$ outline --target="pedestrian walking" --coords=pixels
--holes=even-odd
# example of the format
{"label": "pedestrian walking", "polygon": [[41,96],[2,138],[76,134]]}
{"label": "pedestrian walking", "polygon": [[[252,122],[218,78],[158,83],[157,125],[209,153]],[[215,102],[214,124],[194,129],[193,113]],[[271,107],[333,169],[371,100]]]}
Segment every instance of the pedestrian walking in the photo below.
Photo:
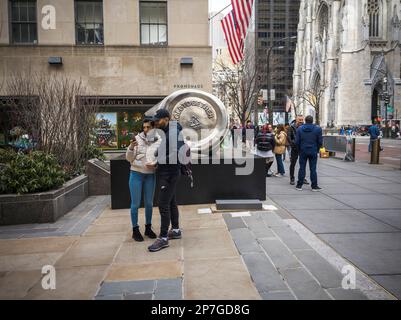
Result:
{"label": "pedestrian walking", "polygon": [[285,170],[283,162],[283,155],[286,151],[287,135],[285,131],[284,125],[280,124],[277,127],[277,131],[275,137],[275,147],[273,152],[274,152],[276,160],[277,166],[277,173],[274,175],[277,177],[283,177],[285,174]]}
{"label": "pedestrian walking", "polygon": [[[163,131],[161,144],[158,150],[158,155],[157,178],[160,186],[158,199],[158,203],[161,219],[160,235],[152,245],[148,247],[149,251],[154,252],[158,251],[169,246],[169,240],[174,239],[180,239],[182,235],[179,226],[179,211],[176,202],[176,188],[180,173],[179,152],[183,150],[184,143],[182,137],[179,137],[182,130],[181,125],[176,121],[172,121],[169,111],[160,108],[157,112],[154,118],[155,126]],[[171,223],[171,229],[169,229]]]}
{"label": "pedestrian walking", "polygon": [[[289,143],[291,148],[290,159],[290,183],[291,185],[295,185],[295,167],[299,157],[299,151],[296,142],[296,137],[297,129],[304,124],[304,119],[303,115],[298,115],[294,121],[293,120],[288,130],[288,132],[287,139]],[[305,178],[304,183],[305,185],[309,184],[307,180]]]}
{"label": "pedestrian walking", "polygon": [[140,206],[142,195],[144,196],[145,216],[146,223],[145,226],[145,235],[152,239],[156,238],[156,234],[152,230],[152,218],[153,202],[155,186],[155,167],[156,161],[155,152],[160,144],[160,137],[153,128],[153,123],[149,120],[144,120],[142,127],[142,132],[135,136],[126,151],[126,160],[130,162],[131,166],[129,181],[129,185],[131,200],[130,212],[133,231],[132,238],[136,241],[144,241],[138,223],[138,210]]}
{"label": "pedestrian walking", "polygon": [[274,161],[274,155],[273,150],[275,146],[275,142],[272,125],[266,123],[258,132],[255,139],[255,143],[256,147],[255,154],[258,156],[266,159],[266,176],[269,177],[272,175],[270,169]]}
{"label": "pedestrian walking", "polygon": [[318,181],[316,168],[317,164],[318,156],[319,151],[323,144],[322,129],[318,126],[313,123],[313,117],[308,115],[305,119],[306,123],[297,129],[296,140],[296,144],[298,148],[299,152],[299,158],[300,166],[298,176],[298,182],[296,188],[297,190],[302,191],[302,185],[303,187],[306,171],[306,166],[307,160],[309,163],[311,184],[312,188],[312,191],[320,191],[321,189],[318,185]]}

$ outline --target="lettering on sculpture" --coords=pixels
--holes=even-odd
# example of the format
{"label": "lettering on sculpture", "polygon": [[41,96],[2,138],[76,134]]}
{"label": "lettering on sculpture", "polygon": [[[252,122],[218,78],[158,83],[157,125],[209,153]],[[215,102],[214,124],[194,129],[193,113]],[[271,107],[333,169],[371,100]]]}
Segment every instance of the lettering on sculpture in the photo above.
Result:
{"label": "lettering on sculpture", "polygon": [[[189,100],[182,103],[175,107],[172,113],[173,119],[179,121],[184,111],[190,108],[192,112],[196,112],[199,111],[195,109],[199,109],[203,110],[206,115],[207,119],[212,120],[216,118],[215,112],[212,107],[208,104],[200,101],[194,100]],[[190,127],[197,129],[201,128],[201,122],[196,115],[192,115],[189,121]]]}

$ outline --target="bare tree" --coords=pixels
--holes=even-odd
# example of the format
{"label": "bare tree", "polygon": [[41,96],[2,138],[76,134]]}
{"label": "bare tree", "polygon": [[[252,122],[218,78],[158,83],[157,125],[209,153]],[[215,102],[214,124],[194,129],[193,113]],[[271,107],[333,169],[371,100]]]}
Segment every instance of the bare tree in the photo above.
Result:
{"label": "bare tree", "polygon": [[88,147],[90,143],[90,135],[95,125],[96,101],[80,99],[85,93],[81,80],[72,80],[58,74],[44,75],[27,73],[13,74],[7,81],[6,88],[10,95],[16,97],[12,107],[14,115],[36,144],[36,149],[54,154],[67,173],[73,175],[81,172],[86,160]]}
{"label": "bare tree", "polygon": [[318,85],[310,87],[309,89],[304,89],[306,90],[301,91],[297,97],[301,104],[305,103],[310,106],[314,108],[315,112],[315,120],[318,125],[320,124],[320,118],[321,104],[322,96],[324,95],[325,89],[326,89],[324,85],[318,84]]}
{"label": "bare tree", "polygon": [[236,117],[238,117],[243,124],[250,119],[252,109],[256,104],[257,97],[260,90],[257,71],[254,65],[255,61],[250,52],[245,52],[245,58],[241,62],[234,66],[222,60],[217,60],[215,69],[213,73],[214,81],[218,85],[219,98],[224,101],[227,101]]}
{"label": "bare tree", "polygon": [[292,88],[287,90],[287,95],[290,100],[291,100],[292,104],[292,109],[291,111],[294,117],[303,113],[302,108],[302,100],[297,98],[294,94],[294,90]]}

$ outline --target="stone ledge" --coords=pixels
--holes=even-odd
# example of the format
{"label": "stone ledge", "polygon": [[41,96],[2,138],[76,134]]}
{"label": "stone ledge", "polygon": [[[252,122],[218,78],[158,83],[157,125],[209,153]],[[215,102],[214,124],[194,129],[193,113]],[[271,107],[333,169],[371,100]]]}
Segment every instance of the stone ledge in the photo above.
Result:
{"label": "stone ledge", "polygon": [[8,225],[55,222],[59,218],[71,210],[85,199],[88,195],[88,179],[86,175],[81,175],[65,183],[61,188],[46,192],[23,195],[13,194],[0,195],[0,225]]}

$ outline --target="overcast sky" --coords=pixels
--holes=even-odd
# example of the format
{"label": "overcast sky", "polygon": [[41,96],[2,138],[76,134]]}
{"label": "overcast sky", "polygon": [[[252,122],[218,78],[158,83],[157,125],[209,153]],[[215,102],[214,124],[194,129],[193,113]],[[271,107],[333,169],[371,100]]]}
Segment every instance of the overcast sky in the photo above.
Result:
{"label": "overcast sky", "polygon": [[219,11],[231,3],[231,0],[209,0],[209,12],[215,12]]}

